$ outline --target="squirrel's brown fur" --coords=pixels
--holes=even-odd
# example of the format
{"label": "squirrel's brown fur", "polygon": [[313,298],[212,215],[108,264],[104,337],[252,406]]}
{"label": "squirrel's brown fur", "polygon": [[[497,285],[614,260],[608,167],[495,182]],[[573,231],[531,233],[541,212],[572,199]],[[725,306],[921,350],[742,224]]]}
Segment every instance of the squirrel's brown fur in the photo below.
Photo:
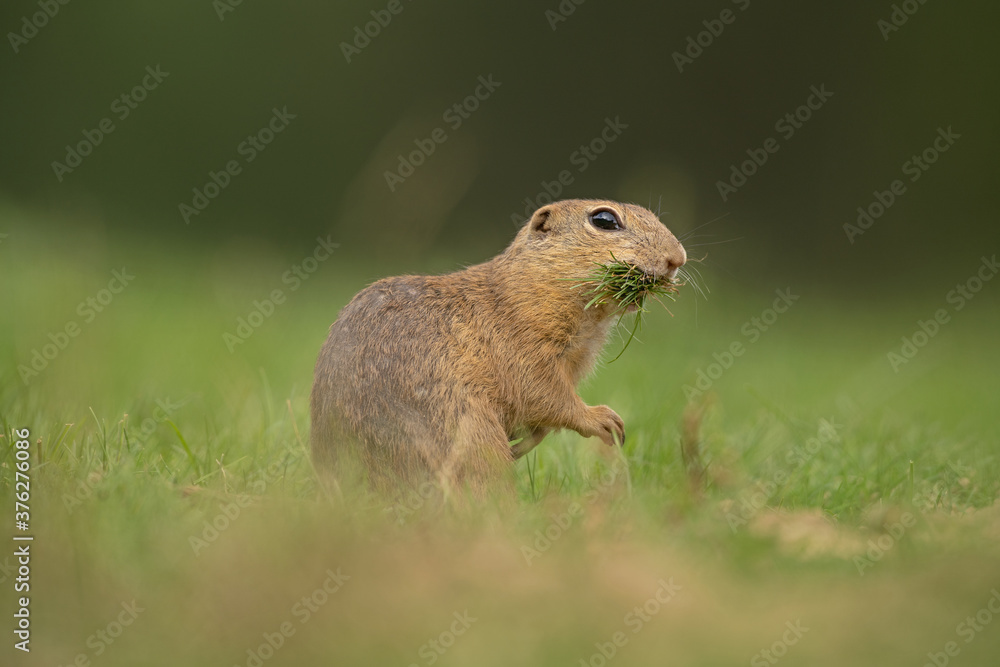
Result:
{"label": "squirrel's brown fur", "polygon": [[[350,454],[360,459],[374,479],[435,475],[442,483],[477,482],[535,447],[551,429],[569,428],[586,437],[597,436],[610,445],[625,438],[622,419],[607,406],[588,407],[576,393],[576,386],[594,366],[616,314],[613,304],[585,309],[589,296],[578,284],[594,274],[595,263],[607,263],[613,257],[656,277],[671,276],[687,259],[682,245],[653,213],[641,207],[609,201],[567,199],[538,209],[504,252],[487,262],[443,276],[404,276],[381,279],[360,292],[339,314],[319,355],[311,398],[313,456],[319,466]],[[615,213],[623,228],[608,231],[592,224],[591,216],[602,209]],[[510,440],[524,438],[511,448]]]}

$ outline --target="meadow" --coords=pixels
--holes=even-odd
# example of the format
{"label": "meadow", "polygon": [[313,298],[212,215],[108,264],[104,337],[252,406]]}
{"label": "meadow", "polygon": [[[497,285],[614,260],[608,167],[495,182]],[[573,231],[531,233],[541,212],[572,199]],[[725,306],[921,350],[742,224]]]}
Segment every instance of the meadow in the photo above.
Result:
{"label": "meadow", "polygon": [[[703,269],[707,297],[686,286],[667,309],[653,307],[626,353],[598,369],[580,390],[588,404],[608,404],[624,418],[629,438],[619,451],[569,432],[552,435],[511,470],[517,498],[442,505],[433,493],[408,492],[387,500],[358,489],[322,487],[308,458],[308,399],[316,353],[340,307],[360,288],[385,274],[448,271],[480,258],[431,256],[406,266],[368,265],[348,249],[277,251],[248,239],[206,251],[89,231],[40,226],[8,213],[0,242],[0,369],[0,482],[5,531],[17,535],[13,522],[17,429],[30,429],[31,653],[12,649],[14,557],[7,547],[0,556],[6,665],[688,665],[995,665],[1000,657],[1000,429],[997,395],[998,284],[987,284],[958,311],[947,299],[949,279],[906,290],[874,288],[846,297],[804,283],[745,284],[721,271]],[[939,308],[950,315],[930,336],[915,336]],[[626,319],[605,353],[616,356],[632,329]],[[904,354],[903,337],[914,340],[913,355]]]}

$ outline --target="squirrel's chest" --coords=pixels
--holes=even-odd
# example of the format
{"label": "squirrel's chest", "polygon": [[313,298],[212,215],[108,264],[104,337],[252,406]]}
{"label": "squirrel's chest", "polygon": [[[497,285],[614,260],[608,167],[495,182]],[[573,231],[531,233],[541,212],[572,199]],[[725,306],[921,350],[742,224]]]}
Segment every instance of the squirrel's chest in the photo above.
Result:
{"label": "squirrel's chest", "polygon": [[568,344],[561,356],[574,383],[578,383],[591,372],[603,348],[613,323],[613,318],[607,318],[600,320],[584,320],[577,332],[572,335]]}

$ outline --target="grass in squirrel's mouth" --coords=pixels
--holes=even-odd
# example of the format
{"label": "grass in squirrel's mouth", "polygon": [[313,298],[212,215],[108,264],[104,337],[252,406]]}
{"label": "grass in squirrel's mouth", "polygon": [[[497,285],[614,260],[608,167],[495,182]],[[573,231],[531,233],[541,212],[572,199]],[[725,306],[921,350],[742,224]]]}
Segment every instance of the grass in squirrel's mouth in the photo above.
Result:
{"label": "grass in squirrel's mouth", "polygon": [[647,296],[659,301],[662,296],[673,301],[681,284],[675,280],[651,276],[634,265],[620,261],[611,254],[611,261],[607,263],[595,263],[596,269],[587,279],[578,283],[576,287],[591,287],[587,294],[591,297],[585,307],[587,309],[607,304],[615,304],[620,315],[619,320],[627,313],[634,310],[636,314],[635,324],[623,349],[612,361],[617,360],[629,345],[640,327],[642,316],[646,311],[643,307]]}

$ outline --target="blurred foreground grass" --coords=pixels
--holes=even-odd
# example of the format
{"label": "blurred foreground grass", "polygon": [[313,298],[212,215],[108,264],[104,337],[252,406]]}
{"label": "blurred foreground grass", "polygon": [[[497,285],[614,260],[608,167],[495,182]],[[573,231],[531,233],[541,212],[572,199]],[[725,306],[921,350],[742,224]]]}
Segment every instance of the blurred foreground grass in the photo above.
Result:
{"label": "blurred foreground grass", "polygon": [[[995,665],[1000,647],[1000,420],[997,416],[997,287],[990,284],[896,373],[885,356],[945,302],[949,279],[907,295],[866,294],[845,301],[804,285],[743,288],[723,275],[706,274],[714,294],[705,302],[684,288],[670,315],[654,308],[627,354],[598,371],[582,390],[585,401],[612,405],[625,419],[630,439],[619,454],[569,432],[551,437],[515,468],[517,500],[451,508],[409,493],[393,504],[348,490],[346,497],[322,493],[308,460],[308,395],[315,355],[339,308],[363,285],[390,272],[450,270],[481,258],[431,259],[409,266],[373,267],[347,247],[312,265],[312,240],[297,254],[280,255],[247,239],[213,251],[188,250],[6,221],[0,246],[0,326],[3,522],[13,534],[12,429],[30,428],[32,442],[33,652],[24,657],[5,644],[3,664],[49,665],[584,664],[764,665],[923,664],[934,657],[965,665]],[[18,371],[72,322],[80,328],[26,386]],[[99,302],[115,271],[135,276],[108,303]],[[266,314],[243,342],[237,327],[255,308]],[[784,313],[766,314],[780,296],[775,289],[797,296]],[[4,590],[13,585],[10,551],[0,557]],[[14,601],[4,592],[2,616],[10,622]],[[697,389],[700,375],[717,376],[705,392]],[[686,413],[685,384],[698,391]],[[275,289],[285,297],[267,313]],[[625,338],[611,342],[609,359]],[[744,352],[727,358],[737,341]]]}

